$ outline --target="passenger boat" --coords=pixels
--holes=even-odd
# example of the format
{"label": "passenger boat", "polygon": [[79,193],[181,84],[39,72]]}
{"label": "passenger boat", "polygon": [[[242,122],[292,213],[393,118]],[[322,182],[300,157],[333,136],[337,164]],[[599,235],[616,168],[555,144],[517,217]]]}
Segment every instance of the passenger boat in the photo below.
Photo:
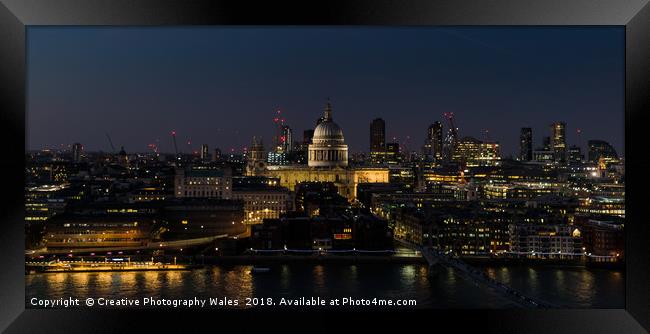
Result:
{"label": "passenger boat", "polygon": [[251,271],[250,273],[253,274],[262,273],[266,273],[270,272],[271,269],[267,267],[256,267],[254,266]]}

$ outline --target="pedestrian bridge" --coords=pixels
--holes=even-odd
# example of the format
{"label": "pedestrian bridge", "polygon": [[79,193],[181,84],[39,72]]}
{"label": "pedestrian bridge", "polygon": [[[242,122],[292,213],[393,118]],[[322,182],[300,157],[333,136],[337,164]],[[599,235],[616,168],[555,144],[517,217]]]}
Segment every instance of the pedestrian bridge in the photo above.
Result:
{"label": "pedestrian bridge", "polygon": [[443,253],[429,246],[428,247],[418,246],[414,244],[400,240],[403,243],[410,247],[420,251],[422,255],[429,264],[430,272],[434,265],[442,265],[453,268],[457,274],[477,284],[480,284],[491,289],[503,297],[509,300],[520,307],[525,308],[537,308],[546,309],[561,308],[557,305],[528,296],[496,280],[491,278],[483,271],[473,267],[454,257],[452,255]]}
{"label": "pedestrian bridge", "polygon": [[454,268],[456,272],[476,283],[484,285],[498,293],[520,307],[529,308],[540,308],[544,309],[555,308],[559,308],[559,306],[526,295],[488,276],[484,271],[477,269],[450,255],[442,253],[430,247],[421,247],[421,251],[424,257],[430,265],[439,264]]}

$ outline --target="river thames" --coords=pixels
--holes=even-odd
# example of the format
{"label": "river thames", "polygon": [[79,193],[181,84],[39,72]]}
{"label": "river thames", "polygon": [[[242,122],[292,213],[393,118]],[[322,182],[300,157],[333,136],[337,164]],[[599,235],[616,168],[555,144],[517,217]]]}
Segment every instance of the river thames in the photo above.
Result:
{"label": "river thames", "polygon": [[[269,273],[251,274],[251,265],[210,266],[189,271],[107,272],[83,273],[42,273],[26,275],[26,300],[33,298],[120,298],[140,299],[149,297],[174,299],[185,298],[227,298],[240,300],[238,307],[247,307],[242,301],[248,298],[272,298],[277,300],[283,298],[320,297],[328,299],[351,297],[355,298],[410,299],[417,301],[417,306],[405,306],[401,308],[510,308],[518,307],[491,289],[478,285],[459,276],[450,268],[438,266],[434,275],[428,275],[427,265],[421,264],[370,263],[356,264],[315,264],[293,263],[273,265]],[[560,266],[488,266],[482,268],[491,277],[531,297],[551,302],[563,308],[625,308],[625,283],[623,271]]]}

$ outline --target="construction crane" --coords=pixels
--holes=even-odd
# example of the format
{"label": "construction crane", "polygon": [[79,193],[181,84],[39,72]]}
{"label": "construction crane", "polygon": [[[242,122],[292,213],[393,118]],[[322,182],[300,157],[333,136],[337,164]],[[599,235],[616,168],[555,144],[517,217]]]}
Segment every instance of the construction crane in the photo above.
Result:
{"label": "construction crane", "polygon": [[447,120],[449,124],[450,129],[450,133],[454,143],[457,141],[458,137],[458,128],[455,126],[454,121],[454,113],[452,112],[447,112],[443,114],[445,115],[444,116]]}
{"label": "construction crane", "polygon": [[449,125],[449,130],[447,135],[445,138],[443,146],[443,157],[445,161],[449,162],[455,159],[455,155],[458,142],[458,129],[454,123],[454,116],[453,112],[445,112],[443,115],[447,121]]}
{"label": "construction crane", "polygon": [[282,113],[280,109],[276,110],[276,115],[273,120],[274,123],[276,128],[276,135],[274,139],[274,143],[276,146],[276,148],[283,146],[284,142],[287,139],[282,136],[284,125],[285,120],[282,116],[281,113]]}
{"label": "construction crane", "polygon": [[150,149],[154,152],[153,153],[157,154],[158,152],[158,150],[157,145],[152,143],[147,145],[149,149]]}
{"label": "construction crane", "polygon": [[115,152],[115,148],[111,139],[111,138],[108,133],[105,133],[111,147],[113,155]]}

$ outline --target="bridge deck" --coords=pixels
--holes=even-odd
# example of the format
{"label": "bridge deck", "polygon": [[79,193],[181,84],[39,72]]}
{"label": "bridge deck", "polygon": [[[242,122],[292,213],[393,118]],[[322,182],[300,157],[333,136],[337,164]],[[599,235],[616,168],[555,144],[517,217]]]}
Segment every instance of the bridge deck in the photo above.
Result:
{"label": "bridge deck", "polygon": [[517,290],[510,287],[496,280],[489,277],[486,273],[471,266],[454,257],[437,251],[431,247],[424,247],[407,242],[403,240],[398,240],[402,243],[414,249],[419,250],[430,266],[440,264],[454,269],[464,277],[477,283],[485,285],[509,300],[521,307],[530,308],[559,308],[559,306],[527,296]]}

